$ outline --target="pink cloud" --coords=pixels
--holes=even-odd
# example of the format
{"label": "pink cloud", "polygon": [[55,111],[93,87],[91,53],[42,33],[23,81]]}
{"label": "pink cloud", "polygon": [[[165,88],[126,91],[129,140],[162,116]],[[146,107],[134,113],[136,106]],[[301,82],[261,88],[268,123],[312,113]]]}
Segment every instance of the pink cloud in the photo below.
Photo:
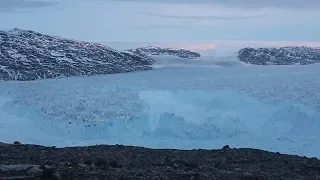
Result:
{"label": "pink cloud", "polygon": [[167,43],[163,42],[158,46],[176,48],[180,48],[194,50],[206,50],[215,49],[219,47],[227,47],[225,48],[232,47],[274,47],[295,46],[299,46],[316,47],[320,47],[320,42],[301,42],[271,41],[215,41],[211,42],[171,42]]}

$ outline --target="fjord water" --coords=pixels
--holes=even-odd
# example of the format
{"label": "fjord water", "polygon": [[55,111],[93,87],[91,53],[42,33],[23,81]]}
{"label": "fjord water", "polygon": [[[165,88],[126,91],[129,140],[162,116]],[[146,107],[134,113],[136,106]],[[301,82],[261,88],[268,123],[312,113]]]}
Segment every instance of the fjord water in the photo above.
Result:
{"label": "fjord water", "polygon": [[45,145],[67,146],[101,144],[116,144],[135,145],[156,148],[178,148],[182,149],[213,148],[219,148],[227,144],[233,147],[242,147],[255,148],[286,153],[320,157],[320,153],[316,150],[320,147],[318,138],[320,125],[320,85],[319,81],[320,71],[320,65],[296,66],[246,66],[236,63],[226,66],[212,62],[210,66],[203,61],[198,64],[191,64],[184,66],[180,63],[168,64],[160,66],[156,70],[149,71],[87,77],[77,77],[41,80],[28,82],[0,82],[0,141],[11,142],[18,140],[24,143],[33,143]]}

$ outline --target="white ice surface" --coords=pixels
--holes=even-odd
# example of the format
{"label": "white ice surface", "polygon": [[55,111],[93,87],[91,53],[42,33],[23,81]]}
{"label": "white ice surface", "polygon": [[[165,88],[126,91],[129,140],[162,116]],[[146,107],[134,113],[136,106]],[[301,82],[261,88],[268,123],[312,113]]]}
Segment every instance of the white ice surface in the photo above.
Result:
{"label": "white ice surface", "polygon": [[199,57],[201,58],[191,59],[181,58],[176,56],[166,55],[163,55],[159,56],[151,56],[158,62],[155,64],[150,66],[156,69],[167,67],[169,67],[198,68],[202,67],[203,68],[213,68],[230,67],[234,67],[249,66],[251,66],[247,64],[238,60],[239,59],[235,56],[225,57],[203,56]]}
{"label": "white ice surface", "polygon": [[186,66],[171,66],[163,62],[164,68],[151,71],[89,77],[78,77],[27,82],[0,82],[0,141],[11,142],[18,140],[24,143],[33,143],[47,145],[67,146],[101,144],[117,144],[136,145],[157,148],[179,148],[183,149],[206,148],[219,148],[228,143],[232,147],[250,147],[286,153],[320,157],[319,147],[320,111],[320,85],[319,81],[320,65],[300,66],[234,66],[219,68],[207,68],[197,64]]}

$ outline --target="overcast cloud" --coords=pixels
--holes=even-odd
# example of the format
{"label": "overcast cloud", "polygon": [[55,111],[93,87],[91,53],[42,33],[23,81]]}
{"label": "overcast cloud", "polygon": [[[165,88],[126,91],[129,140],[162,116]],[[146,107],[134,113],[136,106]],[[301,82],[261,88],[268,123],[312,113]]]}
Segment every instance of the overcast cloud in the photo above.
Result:
{"label": "overcast cloud", "polygon": [[[214,4],[223,6],[227,7],[248,8],[297,8],[301,9],[302,8],[320,8],[320,0],[63,0],[66,1],[71,1],[75,2],[86,1],[86,2],[93,1],[115,1],[120,2],[118,1],[136,2],[157,3],[180,4]],[[51,6],[57,4],[60,0],[4,0],[0,0],[0,11],[9,11],[18,8],[35,8],[47,6]]]}
{"label": "overcast cloud", "polygon": [[[273,7],[280,8],[320,8],[320,1],[318,0],[112,0],[115,1],[129,1],[152,2],[171,3],[196,4],[216,4],[228,7],[253,8],[268,8],[270,7],[275,8]],[[99,0],[102,1],[109,1],[107,0]]]}
{"label": "overcast cloud", "polygon": [[[111,0],[17,0],[0,0],[0,29],[8,29],[17,28],[34,30],[51,35],[55,35],[75,39],[93,41],[208,41],[225,40],[232,41],[320,41],[320,26],[319,22],[320,12],[320,0],[224,0]],[[255,7],[250,10],[245,7]]]}
{"label": "overcast cloud", "polygon": [[58,3],[57,1],[52,1],[48,0],[46,1],[42,1],[18,0],[0,0],[0,11],[5,12],[13,11],[14,10],[18,9],[35,8],[39,8],[47,6],[51,6],[54,5]]}
{"label": "overcast cloud", "polygon": [[259,15],[245,16],[241,16],[237,15],[237,16],[232,15],[226,16],[194,16],[186,15],[182,16],[172,15],[159,14],[150,12],[143,12],[145,13],[140,13],[146,15],[151,16],[163,18],[175,19],[190,20],[238,20],[243,19],[260,18],[267,17],[267,15]]}

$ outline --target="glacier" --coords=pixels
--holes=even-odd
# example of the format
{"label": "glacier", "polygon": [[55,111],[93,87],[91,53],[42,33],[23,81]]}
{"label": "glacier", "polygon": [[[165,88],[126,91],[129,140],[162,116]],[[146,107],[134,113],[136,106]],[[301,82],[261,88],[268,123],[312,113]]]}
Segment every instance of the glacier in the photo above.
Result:
{"label": "glacier", "polygon": [[[177,60],[170,64],[163,62],[159,64],[159,68],[149,71],[86,77],[74,77],[59,79],[40,80],[29,82],[12,81],[8,82],[0,82],[0,141],[10,143],[17,140],[23,143],[31,143],[58,147],[101,144],[115,144],[134,145],[154,148],[203,149],[219,148],[227,144],[233,147],[244,147],[257,148],[277,152],[309,156],[320,157],[320,153],[316,150],[320,147],[319,137],[320,121],[320,84],[318,80],[320,73],[320,64],[301,66],[297,65],[285,66],[246,66],[236,63],[226,66],[218,61],[210,61],[203,59],[197,63],[191,62],[187,66]],[[228,62],[237,62],[232,60]]]}

